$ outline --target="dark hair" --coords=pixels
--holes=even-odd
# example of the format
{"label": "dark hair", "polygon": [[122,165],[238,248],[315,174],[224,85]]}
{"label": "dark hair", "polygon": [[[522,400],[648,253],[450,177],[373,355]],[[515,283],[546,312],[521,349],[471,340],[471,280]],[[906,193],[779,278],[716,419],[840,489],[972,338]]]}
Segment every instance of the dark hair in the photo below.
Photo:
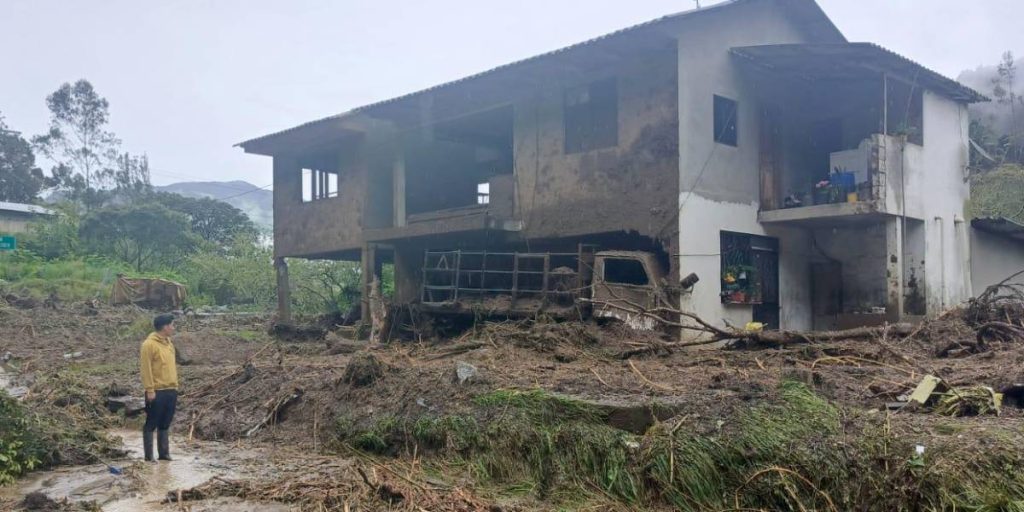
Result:
{"label": "dark hair", "polygon": [[161,314],[154,317],[153,322],[154,330],[158,332],[164,328],[167,325],[171,324],[175,319],[172,314]]}

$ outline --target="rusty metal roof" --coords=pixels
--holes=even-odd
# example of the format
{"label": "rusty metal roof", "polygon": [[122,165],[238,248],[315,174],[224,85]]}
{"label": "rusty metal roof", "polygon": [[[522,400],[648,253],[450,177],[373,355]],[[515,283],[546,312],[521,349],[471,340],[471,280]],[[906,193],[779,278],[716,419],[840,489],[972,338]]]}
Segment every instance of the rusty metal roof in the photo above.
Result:
{"label": "rusty metal roof", "polygon": [[[338,120],[360,113],[366,113],[376,108],[396,103],[442,89],[468,82],[508,69],[594,45],[601,42],[611,40],[623,35],[630,34],[657,26],[670,21],[675,21],[694,15],[718,11],[736,5],[753,2],[758,0],[728,0],[711,6],[684,11],[664,16],[558,49],[495,67],[488,70],[407,94],[361,106],[345,112],[305,123],[291,128],[238,143],[235,147],[243,147],[260,144],[270,139],[316,125]],[[822,24],[821,28],[839,40],[846,41],[841,33],[820,8],[814,0],[788,0],[789,4],[809,9],[808,14]]]}
{"label": "rusty metal roof", "polygon": [[858,73],[868,70],[900,76],[957,101],[969,103],[989,101],[987,97],[978,92],[912,60],[873,43],[862,42],[831,44],[787,44],[735,47],[730,50],[733,54],[784,74],[814,78],[820,73],[832,77],[856,79]]}

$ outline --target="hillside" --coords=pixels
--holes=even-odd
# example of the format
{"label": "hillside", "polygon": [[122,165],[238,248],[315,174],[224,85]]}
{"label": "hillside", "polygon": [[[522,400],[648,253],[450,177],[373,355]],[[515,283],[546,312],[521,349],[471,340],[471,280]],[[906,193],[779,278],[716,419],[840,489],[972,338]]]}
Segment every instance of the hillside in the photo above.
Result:
{"label": "hillside", "polygon": [[224,201],[243,211],[261,228],[270,229],[273,225],[272,202],[272,190],[263,189],[244,181],[237,181],[219,182],[211,181],[209,182],[182,182],[164,186],[155,186],[154,190],[177,193],[187,197],[193,197],[198,198],[207,197]]}

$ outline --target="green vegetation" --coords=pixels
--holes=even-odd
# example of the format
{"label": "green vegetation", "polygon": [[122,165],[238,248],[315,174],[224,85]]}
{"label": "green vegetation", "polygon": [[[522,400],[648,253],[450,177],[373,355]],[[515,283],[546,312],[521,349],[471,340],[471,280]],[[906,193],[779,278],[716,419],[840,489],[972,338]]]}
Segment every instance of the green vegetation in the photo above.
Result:
{"label": "green vegetation", "polygon": [[1020,223],[1024,223],[1024,165],[1007,164],[989,172],[973,176],[971,182],[971,197],[966,208],[968,218],[987,217],[1005,217]]}
{"label": "green vegetation", "polygon": [[1008,446],[974,454],[956,434],[932,434],[924,456],[915,455],[912,437],[894,435],[886,417],[845,414],[802,384],[787,381],[772,400],[739,409],[715,427],[700,433],[689,420],[658,424],[639,436],[605,425],[603,414],[586,404],[537,391],[500,390],[477,396],[472,410],[466,413],[403,419],[388,415],[362,429],[353,418],[344,418],[335,424],[336,439],[357,449],[377,454],[433,453],[441,465],[467,470],[478,481],[498,486],[500,492],[516,494],[527,490],[559,504],[609,498],[634,507],[664,503],[682,510],[1024,510],[1024,468],[1021,455],[1009,447],[1020,446],[1020,434],[989,429],[972,435],[978,446]]}
{"label": "green vegetation", "polygon": [[35,469],[61,464],[75,464],[94,463],[111,454],[115,443],[104,435],[78,401],[85,391],[70,384],[71,380],[61,375],[61,383],[68,385],[63,393],[50,403],[33,403],[31,408],[0,390],[0,485],[11,483],[19,476]]}

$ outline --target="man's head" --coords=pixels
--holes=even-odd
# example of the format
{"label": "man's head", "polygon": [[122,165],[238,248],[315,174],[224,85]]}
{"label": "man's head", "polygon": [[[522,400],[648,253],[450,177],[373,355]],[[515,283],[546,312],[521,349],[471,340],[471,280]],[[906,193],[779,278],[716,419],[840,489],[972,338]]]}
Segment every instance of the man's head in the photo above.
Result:
{"label": "man's head", "polygon": [[174,316],[170,314],[161,314],[154,317],[153,324],[155,332],[164,336],[170,336],[174,331]]}

